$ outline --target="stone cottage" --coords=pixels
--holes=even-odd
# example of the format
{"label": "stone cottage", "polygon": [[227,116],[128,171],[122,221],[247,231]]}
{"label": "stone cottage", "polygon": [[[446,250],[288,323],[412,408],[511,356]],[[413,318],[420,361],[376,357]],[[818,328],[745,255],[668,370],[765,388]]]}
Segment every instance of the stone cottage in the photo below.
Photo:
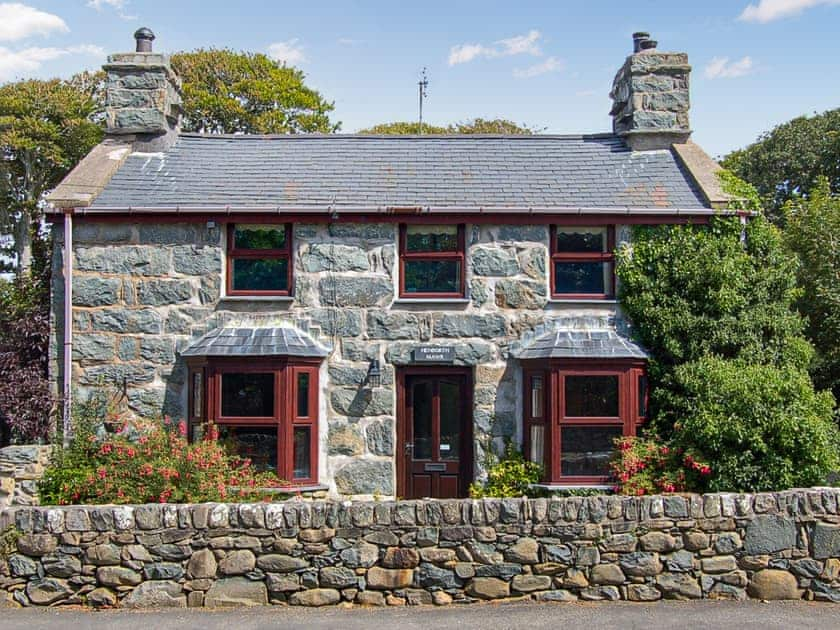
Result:
{"label": "stone cottage", "polygon": [[83,398],[100,386],[119,388],[136,414],[187,418],[195,438],[212,422],[235,448],[301,491],[326,491],[335,496],[459,497],[484,473],[487,452],[510,438],[521,444],[527,457],[544,465],[546,486],[603,485],[613,438],[634,433],[646,417],[645,351],[632,341],[615,301],[614,250],[629,240],[633,224],[700,223],[727,209],[728,196],[720,190],[714,161],[689,140],[689,67],[686,53],[662,53],[645,33],[634,34],[634,48],[617,73],[612,91],[613,132],[592,135],[528,136],[204,135],[180,132],[180,82],[166,56],[152,52],[152,32],[139,30],[136,52],[112,55],[107,62],[107,136],[49,196],[55,242],[52,373],[57,393]]}

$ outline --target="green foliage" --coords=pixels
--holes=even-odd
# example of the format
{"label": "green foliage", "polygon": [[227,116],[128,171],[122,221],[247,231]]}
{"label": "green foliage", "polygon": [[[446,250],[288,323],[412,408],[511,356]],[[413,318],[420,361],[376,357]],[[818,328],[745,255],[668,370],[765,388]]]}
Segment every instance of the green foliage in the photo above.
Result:
{"label": "green foliage", "polygon": [[469,121],[456,123],[445,126],[437,126],[423,123],[421,131],[419,122],[401,122],[383,123],[358,132],[362,134],[389,135],[447,134],[490,134],[513,135],[528,135],[536,133],[536,130],[525,125],[520,125],[505,119],[489,119],[476,118]]}
{"label": "green foliage", "polygon": [[227,453],[215,430],[211,430],[204,439],[191,443],[186,438],[186,422],[173,423],[167,418],[164,423],[132,421],[120,417],[104,395],[100,395],[80,404],[74,411],[75,432],[68,449],[57,449],[39,487],[42,502],[49,504],[122,504],[156,502],[164,503],[251,500],[263,498],[265,488],[281,485],[274,474],[254,472],[249,462]]}
{"label": "green foliage", "polygon": [[334,103],[325,100],[319,92],[304,85],[305,75],[300,70],[280,64],[261,53],[237,52],[227,49],[214,49],[210,48],[178,53],[172,56],[173,68],[180,74],[183,84],[185,114],[183,124],[183,130],[207,133],[288,133],[335,132],[340,124],[331,122],[329,115],[334,109]]}
{"label": "green foliage", "polygon": [[699,457],[694,449],[674,448],[656,435],[644,437],[624,437],[616,439],[616,448],[610,466],[611,473],[616,482],[615,491],[629,495],[640,495],[667,492],[682,492],[688,489],[703,487],[706,479],[712,474],[712,468]]}
{"label": "green foliage", "polygon": [[781,209],[787,201],[802,197],[808,197],[817,184],[819,176],[827,177],[830,189],[835,193],[840,192],[840,108],[809,116],[801,116],[780,125],[760,136],[756,142],[743,149],[732,152],[724,158],[723,165],[756,187],[773,220],[782,219]]}
{"label": "green foliage", "polygon": [[713,473],[708,479],[708,486],[698,489],[716,491],[766,491],[825,484],[828,473],[837,470],[840,465],[840,433],[832,420],[833,396],[828,392],[816,393],[807,373],[794,366],[754,365],[712,357],[706,357],[676,368],[674,383],[677,394],[670,399],[674,415],[680,419],[675,425],[671,446],[697,452],[711,462]]}
{"label": "green foliage", "polygon": [[[639,340],[653,353],[652,376],[659,381],[674,366],[712,354],[727,358],[738,358],[755,363],[795,364],[805,367],[811,359],[811,349],[802,337],[803,321],[791,307],[800,294],[796,286],[795,261],[784,249],[778,230],[762,217],[755,217],[744,226],[734,217],[718,217],[707,226],[657,226],[636,228],[632,245],[617,251],[617,274],[621,281],[619,296],[624,311],[634,324]],[[746,242],[740,242],[743,227]]]}
{"label": "green foliage", "polygon": [[529,486],[539,482],[542,477],[543,471],[540,465],[526,460],[513,443],[509,441],[506,445],[502,458],[497,458],[489,453],[493,452],[488,448],[488,459],[496,460],[488,463],[487,480],[483,485],[475,481],[470,487],[470,496],[474,498],[491,497],[519,497],[530,494]]}
{"label": "green foliage", "polygon": [[808,200],[788,203],[784,210],[786,218],[785,241],[799,257],[798,279],[804,292],[798,302],[798,308],[808,321],[807,332],[816,349],[816,355],[812,370],[817,387],[832,389],[836,399],[840,399],[840,196],[832,195],[828,180],[820,177]]}
{"label": "green foliage", "polygon": [[753,185],[745,181],[727,169],[721,169],[716,174],[721,184],[723,191],[735,197],[729,204],[729,209],[739,211],[753,212],[759,215],[762,211],[762,202],[759,194]]}
{"label": "green foliage", "polygon": [[100,141],[103,132],[101,126],[92,120],[97,108],[96,101],[92,97],[93,81],[86,75],[68,80],[25,80],[0,86],[0,176],[0,233],[14,233],[14,253],[19,271],[27,272],[31,264],[32,239],[36,238],[41,214],[40,202],[43,194],[58,183],[70,169]]}

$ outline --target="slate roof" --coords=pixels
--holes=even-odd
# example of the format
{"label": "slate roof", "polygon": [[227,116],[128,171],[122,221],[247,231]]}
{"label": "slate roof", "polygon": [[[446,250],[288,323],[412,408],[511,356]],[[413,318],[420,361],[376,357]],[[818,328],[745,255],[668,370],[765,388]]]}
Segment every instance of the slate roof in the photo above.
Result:
{"label": "slate roof", "polygon": [[279,356],[314,357],[326,357],[329,351],[319,344],[309,334],[290,326],[277,326],[275,327],[221,327],[213,330],[202,336],[181,352],[181,356],[212,356],[216,357]]}
{"label": "slate roof", "polygon": [[583,358],[618,359],[645,359],[649,356],[642,348],[613,329],[595,330],[559,329],[541,335],[518,351],[517,358],[522,359]]}
{"label": "slate roof", "polygon": [[165,153],[129,155],[95,200],[90,208],[154,208],[234,206],[283,210],[309,206],[360,207],[491,207],[591,208],[700,209],[708,207],[696,185],[672,150],[631,152],[619,137],[609,134],[582,136],[359,136],[355,135],[207,136],[183,133]]}

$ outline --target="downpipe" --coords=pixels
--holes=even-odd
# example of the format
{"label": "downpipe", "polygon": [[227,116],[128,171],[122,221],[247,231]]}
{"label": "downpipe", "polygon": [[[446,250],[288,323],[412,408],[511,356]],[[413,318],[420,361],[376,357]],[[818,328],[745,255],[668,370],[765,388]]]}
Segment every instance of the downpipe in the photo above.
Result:
{"label": "downpipe", "polygon": [[63,364],[63,393],[62,444],[64,448],[68,448],[70,444],[72,427],[72,390],[71,383],[72,361],[72,282],[73,264],[72,257],[73,249],[72,245],[73,209],[66,209],[64,215],[63,270],[64,274],[64,305]]}

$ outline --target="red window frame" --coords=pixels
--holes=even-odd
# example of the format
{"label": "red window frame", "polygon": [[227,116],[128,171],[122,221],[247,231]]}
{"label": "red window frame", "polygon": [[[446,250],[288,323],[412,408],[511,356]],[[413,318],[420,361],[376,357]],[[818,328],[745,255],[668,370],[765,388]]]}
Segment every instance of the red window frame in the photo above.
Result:
{"label": "red window frame", "polygon": [[[567,226],[552,224],[550,228],[550,281],[552,298],[567,299],[612,299],[615,295],[614,251],[615,247],[615,226],[610,225],[606,226]],[[595,262],[608,263],[610,272],[606,293],[562,293],[557,291],[555,273],[555,262],[573,263],[578,262]],[[565,227],[590,228],[594,229],[606,227],[607,247],[605,252],[557,252],[557,232]]]}
{"label": "red window frame", "polygon": [[[548,362],[527,362],[524,366],[524,452],[529,456],[531,451],[531,426],[544,426],[544,457],[542,463],[544,467],[544,482],[557,484],[586,485],[602,484],[609,480],[609,475],[562,475],[561,459],[562,447],[562,428],[574,426],[595,427],[620,427],[622,436],[633,436],[646,419],[639,414],[639,378],[646,377],[645,362],[636,360],[596,361],[578,360],[559,360]],[[565,415],[565,378],[569,376],[618,376],[618,417],[577,417]],[[543,395],[546,409],[543,419],[535,418],[531,408],[531,388],[532,375],[543,375],[545,391]]]}
{"label": "red window frame", "polygon": [[[466,276],[465,253],[465,224],[457,224],[457,250],[452,252],[407,252],[407,224],[400,224],[399,235],[399,298],[439,298],[446,299],[465,297]],[[412,261],[460,261],[459,292],[406,292],[405,283],[405,262]]]}
{"label": "red window frame", "polygon": [[[230,296],[293,296],[294,278],[293,269],[292,242],[293,234],[292,223],[265,223],[266,226],[285,228],[285,247],[280,249],[247,249],[235,247],[235,231],[237,223],[229,223],[227,227],[226,293]],[[250,259],[268,259],[287,260],[287,290],[267,290],[233,289],[233,260],[238,259]],[[242,225],[251,223],[238,223]]]}
{"label": "red window frame", "polygon": [[[208,421],[224,426],[258,427],[277,426],[277,476],[292,486],[318,484],[318,443],[319,409],[318,405],[319,375],[318,362],[301,359],[267,359],[261,358],[246,362],[241,359],[218,359],[210,358],[200,363],[194,362],[190,367],[190,420],[193,425]],[[274,408],[272,416],[253,417],[223,416],[221,402],[222,391],[221,382],[222,376],[229,373],[272,373],[274,377]],[[294,428],[305,428],[309,429],[309,458],[310,474],[306,477],[294,478]],[[298,414],[298,376],[302,374],[308,374],[307,415]],[[202,397],[197,397],[194,392],[195,374],[200,376],[204,391]],[[200,403],[203,408],[196,413],[195,405]]]}

